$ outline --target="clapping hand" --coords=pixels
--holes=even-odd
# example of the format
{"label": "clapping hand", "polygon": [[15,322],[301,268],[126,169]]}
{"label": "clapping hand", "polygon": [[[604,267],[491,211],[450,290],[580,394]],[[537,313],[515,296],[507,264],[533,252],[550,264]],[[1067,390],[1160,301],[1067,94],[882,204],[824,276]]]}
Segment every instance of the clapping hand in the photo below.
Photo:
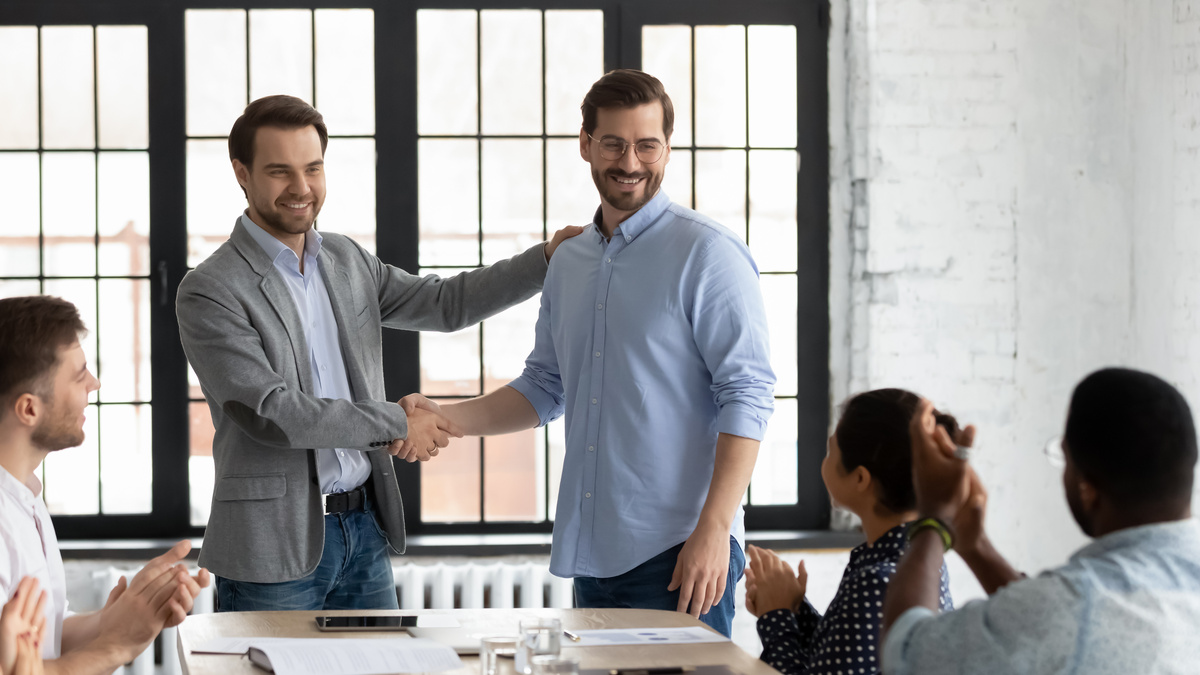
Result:
{"label": "clapping hand", "polygon": [[777,609],[797,610],[803,601],[806,591],[807,575],[803,560],[798,565],[797,570],[794,574],[791,566],[772,551],[755,546],[749,545],[746,550],[749,555],[749,563],[746,568],[746,609],[756,617]]}
{"label": "clapping hand", "polygon": [[46,593],[40,590],[37,578],[27,576],[21,580],[12,598],[5,604],[0,616],[0,673],[26,673],[41,672],[40,646],[44,636],[46,620],[45,613]]}

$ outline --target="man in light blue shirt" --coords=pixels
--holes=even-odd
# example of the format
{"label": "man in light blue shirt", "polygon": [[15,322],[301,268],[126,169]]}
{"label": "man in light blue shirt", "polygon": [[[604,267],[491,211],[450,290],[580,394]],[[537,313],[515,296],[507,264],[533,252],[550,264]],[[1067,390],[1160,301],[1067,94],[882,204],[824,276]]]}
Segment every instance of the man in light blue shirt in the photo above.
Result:
{"label": "man in light blue shirt", "polygon": [[[891,581],[884,604],[883,667],[888,675],[1015,674],[1085,673],[1092,675],[1195,673],[1200,644],[1200,527],[1191,517],[1192,483],[1198,448],[1191,413],[1183,397],[1172,386],[1148,373],[1114,368],[1095,372],[1078,384],[1071,401],[1063,442],[1048,447],[1047,455],[1065,465],[1063,479],[1067,500],[1077,523],[1095,541],[1074,554],[1066,565],[1026,580],[992,547],[982,527],[986,494],[956,445],[970,445],[970,437],[952,440],[934,429],[927,401],[912,426],[914,478],[921,518],[909,529],[910,549]],[[969,565],[991,597],[940,615],[936,613],[938,570],[951,543]]]}
{"label": "man in light blue shirt", "polygon": [[[584,99],[580,147],[602,199],[589,230],[563,244],[548,269],[533,348],[521,378],[486,396],[439,409],[470,435],[507,433],[545,424],[566,414],[566,451],[553,535],[551,572],[575,579],[576,605],[583,607],[637,607],[688,611],[728,636],[733,613],[733,590],[744,566],[741,504],[773,404],[774,376],[769,364],[767,327],[755,264],[743,242],[725,227],[671,201],[659,188],[669,159],[673,111],[659,80],[639,71],[617,70],[598,80]],[[430,401],[414,396],[401,404],[438,410]]]}

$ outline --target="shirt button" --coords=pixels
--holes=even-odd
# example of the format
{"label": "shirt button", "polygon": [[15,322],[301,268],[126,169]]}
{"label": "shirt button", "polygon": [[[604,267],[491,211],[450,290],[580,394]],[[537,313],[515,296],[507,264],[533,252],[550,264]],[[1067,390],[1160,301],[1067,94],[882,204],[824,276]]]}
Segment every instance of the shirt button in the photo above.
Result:
{"label": "shirt button", "polygon": [[604,306],[603,303],[599,303],[597,306],[598,311],[599,310],[603,310]]}
{"label": "shirt button", "polygon": [[590,492],[586,492],[585,494],[585,498],[591,498],[591,496],[592,496]]}
{"label": "shirt button", "polygon": [[588,448],[588,452],[594,452],[594,446],[589,446]]}
{"label": "shirt button", "polygon": [[344,457],[346,457],[345,456],[344,452],[340,451],[338,452],[339,456]]}
{"label": "shirt button", "polygon": [[612,259],[611,258],[607,258],[606,261],[607,263],[611,263],[612,261]]}
{"label": "shirt button", "polygon": [[626,235],[625,240],[627,243],[631,241],[631,236],[627,236]]}
{"label": "shirt button", "polygon": [[592,404],[594,405],[598,403],[598,399],[594,398],[592,400]]}
{"label": "shirt button", "polygon": [[594,355],[598,358],[602,355],[601,354],[598,350]]}

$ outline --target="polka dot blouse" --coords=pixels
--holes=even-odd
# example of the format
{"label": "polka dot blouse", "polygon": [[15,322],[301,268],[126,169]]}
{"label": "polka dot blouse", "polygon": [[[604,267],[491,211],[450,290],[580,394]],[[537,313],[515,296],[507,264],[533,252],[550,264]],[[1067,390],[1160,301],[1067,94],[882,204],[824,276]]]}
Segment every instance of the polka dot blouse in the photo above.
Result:
{"label": "polka dot blouse", "polygon": [[[869,675],[880,671],[880,635],[885,591],[906,545],[906,524],[887,531],[872,547],[864,543],[853,550],[836,595],[823,616],[806,599],[798,612],[782,609],[765,613],[758,619],[757,628],[763,647],[761,659],[786,675]],[[941,573],[940,610],[953,610],[945,565]]]}

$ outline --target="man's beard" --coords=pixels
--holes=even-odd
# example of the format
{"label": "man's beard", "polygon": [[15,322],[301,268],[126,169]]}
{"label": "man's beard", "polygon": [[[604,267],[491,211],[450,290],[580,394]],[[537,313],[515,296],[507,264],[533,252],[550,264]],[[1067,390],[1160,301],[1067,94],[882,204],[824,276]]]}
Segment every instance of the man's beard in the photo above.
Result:
{"label": "man's beard", "polygon": [[316,218],[319,213],[319,206],[314,203],[313,210],[313,219],[296,229],[296,225],[288,225],[284,220],[283,216],[272,203],[269,209],[256,208],[259,215],[265,222],[263,223],[277,230],[294,234],[302,234],[315,227]]}
{"label": "man's beard", "polygon": [[[655,174],[648,172],[637,174],[632,174],[616,169],[608,169],[602,176],[598,170],[593,169],[592,174],[594,182],[603,200],[617,210],[627,212],[635,212],[647,203],[657,194],[662,178],[662,174]],[[608,180],[610,176],[621,178],[644,178],[643,192],[640,197],[635,192],[625,193],[612,190]]]}
{"label": "man's beard", "polygon": [[82,429],[78,426],[74,416],[60,415],[57,406],[51,406],[47,411],[47,418],[35,428],[31,435],[31,441],[35,447],[48,451],[56,451],[81,445],[86,437]]}

